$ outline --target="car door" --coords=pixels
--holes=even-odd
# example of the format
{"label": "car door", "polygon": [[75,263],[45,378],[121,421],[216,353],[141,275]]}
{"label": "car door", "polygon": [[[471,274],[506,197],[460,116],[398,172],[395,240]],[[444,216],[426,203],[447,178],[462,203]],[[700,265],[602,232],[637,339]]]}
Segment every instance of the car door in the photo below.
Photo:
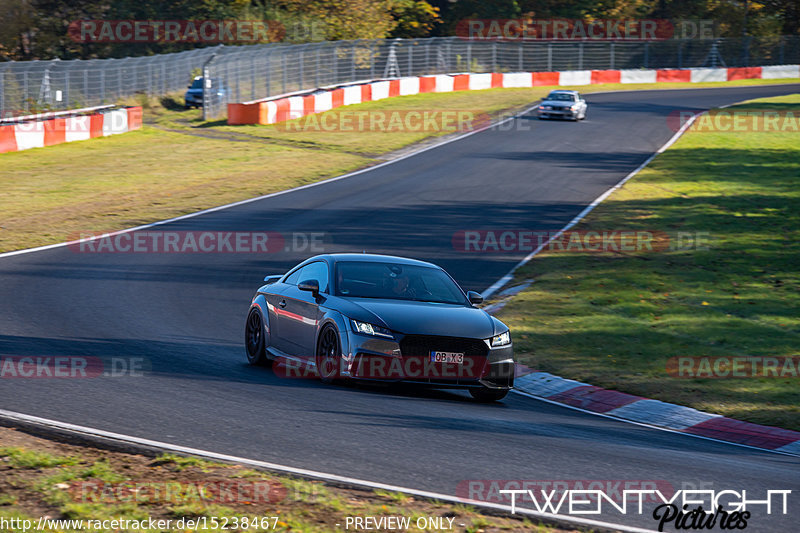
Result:
{"label": "car door", "polygon": [[[323,301],[328,292],[329,280],[329,271],[328,264],[324,261],[315,261],[304,266],[297,274],[287,279],[287,288],[283,291],[279,303],[279,334],[282,344],[286,346],[285,352],[296,357],[311,359],[315,356],[315,349],[316,333],[319,320],[319,304]],[[319,284],[320,293],[315,295],[308,291],[301,290],[297,287],[298,283],[314,279]]]}

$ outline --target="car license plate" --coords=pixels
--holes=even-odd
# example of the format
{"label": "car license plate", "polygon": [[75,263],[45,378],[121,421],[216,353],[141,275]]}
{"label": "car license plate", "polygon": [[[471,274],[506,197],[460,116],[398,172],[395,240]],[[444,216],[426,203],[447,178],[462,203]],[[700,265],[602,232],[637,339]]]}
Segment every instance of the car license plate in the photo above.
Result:
{"label": "car license plate", "polygon": [[447,363],[463,364],[464,357],[464,353],[460,353],[437,351],[430,351],[430,357],[432,362]]}

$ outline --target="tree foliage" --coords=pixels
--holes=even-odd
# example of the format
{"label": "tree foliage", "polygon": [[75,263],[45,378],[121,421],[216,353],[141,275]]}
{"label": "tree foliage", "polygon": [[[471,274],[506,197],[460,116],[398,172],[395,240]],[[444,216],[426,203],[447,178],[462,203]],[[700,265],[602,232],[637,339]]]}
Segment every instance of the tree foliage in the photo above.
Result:
{"label": "tree foliage", "polygon": [[203,44],[149,43],[83,44],[71,40],[67,31],[70,22],[80,20],[276,20],[287,30],[280,35],[270,34],[268,39],[281,39],[288,42],[396,37],[422,37],[436,35],[452,35],[459,21],[470,18],[491,19],[530,18],[619,19],[650,18],[715,20],[717,35],[766,37],[800,33],[800,2],[796,0],[418,0],[72,0],[0,0],[0,60],[62,59],[145,55],[182,50]]}

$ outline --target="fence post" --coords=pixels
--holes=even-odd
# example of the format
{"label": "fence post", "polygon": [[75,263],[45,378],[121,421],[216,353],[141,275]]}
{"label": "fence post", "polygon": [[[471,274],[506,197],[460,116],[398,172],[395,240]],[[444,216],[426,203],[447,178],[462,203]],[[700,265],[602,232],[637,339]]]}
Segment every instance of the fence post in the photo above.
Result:
{"label": "fence post", "polygon": [[430,49],[432,44],[429,40],[427,44],[425,47],[425,66],[422,73],[420,74],[426,74],[430,72]]}
{"label": "fence post", "polygon": [[552,42],[548,42],[547,49],[547,69],[550,73],[551,72],[553,71],[552,62]]}
{"label": "fence post", "polygon": [[315,44],[316,53],[315,54],[315,61],[316,65],[315,72],[315,87],[320,87],[320,70],[321,66],[320,59],[320,50],[321,48],[319,44]]}
{"label": "fence post", "polygon": [[491,72],[497,72],[497,41],[493,41],[492,46],[492,68]]}
{"label": "fence post", "polygon": [[65,68],[64,80],[65,78],[63,97],[63,101],[66,109],[69,109],[69,88],[70,80],[69,71],[69,67]]}
{"label": "fence post", "polygon": [[23,95],[24,101],[23,109],[27,112],[29,109],[29,102],[30,98],[28,97],[29,93],[28,88],[29,90],[28,83],[28,73],[27,67],[23,73]]}
{"label": "fence post", "polygon": [[649,64],[649,55],[650,45],[649,41],[645,42],[644,55],[644,68],[647,69]]}
{"label": "fence post", "polygon": [[518,69],[520,73],[524,71],[523,50],[523,43],[521,40],[519,43],[518,53],[519,67]]}
{"label": "fence post", "polygon": [[287,91],[287,54],[284,52],[282,52],[281,60],[282,70],[282,92],[284,95]]}
{"label": "fence post", "polygon": [[211,85],[210,70],[209,66],[217,55],[215,51],[205,62],[202,67],[203,85],[203,121],[210,119],[211,112],[209,109],[211,102],[210,92]]}
{"label": "fence post", "polygon": [[472,71],[471,67],[472,63],[472,43],[468,41],[467,48],[467,68],[466,72],[470,72]]}
{"label": "fence post", "polygon": [[271,62],[272,50],[268,50],[266,60],[266,80],[265,78],[266,86],[266,96],[271,96]]}
{"label": "fence post", "polygon": [[5,92],[4,77],[4,70],[0,70],[0,119],[6,118],[6,115],[4,101]]}
{"label": "fence post", "polygon": [[355,81],[356,73],[356,45],[358,42],[358,40],[352,42],[351,49],[351,64],[350,81]]}
{"label": "fence post", "polygon": [[682,68],[683,60],[682,62],[683,42],[681,39],[678,44],[678,69]]}
{"label": "fence post", "polygon": [[579,44],[578,51],[578,70],[583,70],[584,47],[584,42],[580,42]]}
{"label": "fence post", "polygon": [[784,64],[784,53],[785,43],[785,39],[783,36],[780,38],[779,51],[779,64]]}
{"label": "fence post", "polygon": [[375,79],[375,68],[377,55],[375,51],[375,44],[374,40],[370,42],[370,55],[369,59],[370,65],[370,79]]}
{"label": "fence post", "polygon": [[251,65],[250,71],[251,91],[251,95],[250,99],[255,101],[255,61],[254,57],[255,57],[254,53],[250,53],[250,67]]}
{"label": "fence post", "polygon": [[[105,103],[105,69],[101,68],[100,73],[100,92],[99,90],[100,98],[100,103]],[[118,72],[120,71],[118,67]],[[121,91],[121,84],[120,89]]]}
{"label": "fence post", "polygon": [[615,69],[615,43],[611,41],[610,46],[610,69]]}
{"label": "fence post", "polygon": [[413,74],[413,45],[409,44],[408,49],[408,62],[407,75],[412,76]]}

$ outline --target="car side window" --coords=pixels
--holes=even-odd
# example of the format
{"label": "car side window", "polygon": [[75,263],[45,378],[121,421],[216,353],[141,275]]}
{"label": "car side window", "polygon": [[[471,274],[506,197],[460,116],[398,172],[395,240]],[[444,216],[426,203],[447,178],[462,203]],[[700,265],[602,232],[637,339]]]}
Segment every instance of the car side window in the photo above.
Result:
{"label": "car side window", "polygon": [[327,263],[323,261],[318,261],[309,264],[303,267],[298,280],[294,283],[310,280],[315,280],[319,283],[320,292],[324,293],[328,293],[329,277],[329,271]]}
{"label": "car side window", "polygon": [[306,267],[302,267],[297,269],[287,277],[284,283],[292,285],[296,285],[299,283],[300,279],[299,279],[301,274]]}

